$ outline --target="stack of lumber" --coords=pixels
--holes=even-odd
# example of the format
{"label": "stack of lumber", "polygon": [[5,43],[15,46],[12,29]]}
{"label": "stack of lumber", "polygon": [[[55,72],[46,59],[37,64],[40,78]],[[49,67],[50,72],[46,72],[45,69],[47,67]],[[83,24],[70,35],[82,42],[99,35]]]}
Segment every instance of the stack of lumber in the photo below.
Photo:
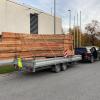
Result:
{"label": "stack of lumber", "polygon": [[3,32],[2,35],[0,42],[0,59],[13,59],[17,54],[17,56],[21,56],[23,58],[41,57],[57,57],[64,56],[64,53],[67,49],[67,54],[69,55],[73,55],[73,39],[71,35],[34,35],[17,33]]}

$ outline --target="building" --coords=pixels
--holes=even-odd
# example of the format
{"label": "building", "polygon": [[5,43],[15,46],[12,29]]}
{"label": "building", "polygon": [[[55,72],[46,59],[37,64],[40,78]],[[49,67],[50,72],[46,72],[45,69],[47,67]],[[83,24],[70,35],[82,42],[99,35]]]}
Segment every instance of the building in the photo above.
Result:
{"label": "building", "polygon": [[[51,15],[47,13],[45,13],[42,11],[29,6],[27,6],[23,4],[19,4],[13,0],[12,1],[8,0],[0,0],[0,35],[2,31],[3,32],[8,32],[25,33],[42,34],[54,34],[54,17]],[[61,18],[57,17],[56,18],[56,34],[62,34],[62,23]]]}

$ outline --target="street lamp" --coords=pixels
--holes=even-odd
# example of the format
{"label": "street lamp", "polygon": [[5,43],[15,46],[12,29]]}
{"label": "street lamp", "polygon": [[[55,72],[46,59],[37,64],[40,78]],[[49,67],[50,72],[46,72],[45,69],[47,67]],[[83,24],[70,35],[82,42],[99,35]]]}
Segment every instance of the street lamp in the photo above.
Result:
{"label": "street lamp", "polygon": [[69,32],[70,34],[71,24],[71,10],[70,9],[68,10],[69,14]]}

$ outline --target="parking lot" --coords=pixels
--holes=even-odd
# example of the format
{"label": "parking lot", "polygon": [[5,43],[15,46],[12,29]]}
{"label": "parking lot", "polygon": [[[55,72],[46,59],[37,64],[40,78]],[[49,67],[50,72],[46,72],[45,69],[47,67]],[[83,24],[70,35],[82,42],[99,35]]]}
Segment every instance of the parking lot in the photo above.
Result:
{"label": "parking lot", "polygon": [[53,73],[49,71],[44,71],[38,72],[31,74],[25,74],[21,75],[16,72],[11,74],[5,75],[1,75],[0,78],[0,100],[100,100],[100,62],[96,62],[92,64],[89,63],[77,64],[76,65],[69,68],[68,69],[67,71],[58,73]]}

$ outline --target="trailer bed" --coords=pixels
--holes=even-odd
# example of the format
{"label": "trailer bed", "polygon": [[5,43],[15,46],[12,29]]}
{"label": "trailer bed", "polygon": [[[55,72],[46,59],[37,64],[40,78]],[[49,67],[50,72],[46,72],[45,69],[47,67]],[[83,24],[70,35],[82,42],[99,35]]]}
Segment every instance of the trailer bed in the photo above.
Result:
{"label": "trailer bed", "polygon": [[[38,69],[42,69],[49,68],[49,67],[58,65],[62,64],[66,64],[67,66],[67,63],[77,62],[78,61],[82,60],[82,59],[81,55],[75,55],[70,57],[64,58],[66,57],[60,57],[50,58],[38,60],[22,60],[23,66],[23,70],[27,70],[25,71],[30,70],[32,70],[32,72],[35,72],[37,68]],[[14,61],[14,65],[17,65],[17,61],[18,60]]]}

